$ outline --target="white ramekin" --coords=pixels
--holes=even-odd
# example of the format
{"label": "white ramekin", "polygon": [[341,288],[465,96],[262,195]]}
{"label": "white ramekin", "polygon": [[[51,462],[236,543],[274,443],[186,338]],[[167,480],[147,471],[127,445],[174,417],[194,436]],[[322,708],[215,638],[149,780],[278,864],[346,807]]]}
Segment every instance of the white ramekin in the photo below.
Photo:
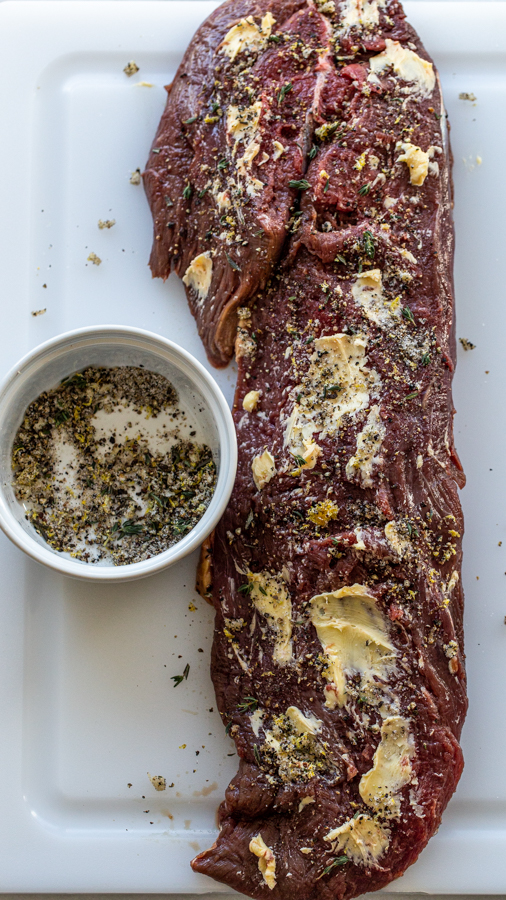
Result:
{"label": "white ramekin", "polygon": [[[94,582],[122,582],[148,576],[176,563],[200,545],[213,529],[223,514],[234,484],[237,462],[237,442],[232,416],[221,390],[206,369],[184,349],[161,336],[141,329],[112,325],[79,329],[62,334],[38,346],[24,357],[6,376],[0,385],[0,527],[15,544],[33,559],[63,574]],[[191,531],[169,549],[142,562],[119,566],[84,563],[52,550],[26,519],[23,508],[14,495],[11,457],[13,442],[28,405],[44,391],[54,387],[65,377],[90,365],[105,366],[129,365],[140,366],[164,375],[173,383],[179,394],[181,408],[194,408],[203,427],[206,443],[210,446],[217,469],[217,484],[211,501],[203,517]]]}

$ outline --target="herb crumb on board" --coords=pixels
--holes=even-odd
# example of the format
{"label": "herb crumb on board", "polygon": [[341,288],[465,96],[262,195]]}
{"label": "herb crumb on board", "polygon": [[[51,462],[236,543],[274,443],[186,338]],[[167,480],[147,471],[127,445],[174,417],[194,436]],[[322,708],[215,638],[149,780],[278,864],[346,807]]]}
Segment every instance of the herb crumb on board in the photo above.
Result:
{"label": "herb crumb on board", "polygon": [[124,67],[123,71],[129,78],[139,71],[139,66],[135,63],[136,62],[132,60]]}

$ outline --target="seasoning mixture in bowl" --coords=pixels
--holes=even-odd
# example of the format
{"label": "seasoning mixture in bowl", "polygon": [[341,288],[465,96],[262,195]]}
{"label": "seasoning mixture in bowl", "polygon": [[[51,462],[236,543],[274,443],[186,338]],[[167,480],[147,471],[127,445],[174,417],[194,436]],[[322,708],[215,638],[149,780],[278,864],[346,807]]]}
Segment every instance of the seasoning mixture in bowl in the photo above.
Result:
{"label": "seasoning mixture in bowl", "polygon": [[198,426],[178,404],[178,393],[166,377],[141,368],[126,365],[112,368],[91,366],[66,378],[56,387],[43,393],[29,405],[14,441],[12,456],[15,495],[25,508],[27,518],[51,548],[87,563],[122,565],[139,562],[162,552],[181,540],[201,519],[211,500],[216,483],[216,469],[210,448],[199,440]]}

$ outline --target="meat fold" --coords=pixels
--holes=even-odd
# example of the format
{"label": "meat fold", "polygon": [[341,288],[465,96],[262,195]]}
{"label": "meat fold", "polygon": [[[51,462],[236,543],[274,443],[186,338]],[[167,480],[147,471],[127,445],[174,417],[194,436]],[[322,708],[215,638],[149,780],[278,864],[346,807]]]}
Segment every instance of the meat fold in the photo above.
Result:
{"label": "meat fold", "polygon": [[[226,2],[198,32],[180,69],[155,143],[178,129],[193,167],[191,205],[178,204],[177,249],[156,194],[153,272],[166,275],[172,266],[185,278],[188,296],[211,359],[222,365],[230,356],[233,336],[239,376],[233,411],[239,446],[238,475],[228,508],[204,552],[199,584],[216,609],[212,670],[219,711],[241,761],[219,810],[220,830],[216,843],[193,860],[192,868],[255,898],[345,899],[386,886],[414,861],[437,828],[464,766],[459,741],[467,707],[463,644],[461,567],[463,520],[457,491],[465,481],[453,441],[451,388],[455,362],[451,159],[441,87],[434,66],[396,0],[325,0],[287,5],[264,2],[253,7]],[[250,176],[265,182],[254,196],[237,195],[231,219],[241,211],[252,235],[263,217],[260,252],[210,227],[218,195],[198,178],[204,158],[228,159],[227,177],[237,178],[252,141]],[[218,85],[221,115],[208,133],[199,118],[192,136],[179,123],[210,87],[202,88],[204,63]],[[242,111],[260,102],[256,134],[235,143],[226,127],[230,109],[240,105],[238,90],[245,90]],[[262,36],[254,53],[244,40],[224,63],[222,43],[234,27],[233,40],[254,28]],[[198,280],[188,272],[197,257],[208,252],[209,289],[198,302]],[[158,177],[158,199],[168,182],[159,151],[145,176],[147,187]],[[184,185],[184,164],[173,148],[167,159],[173,184]],[[199,83],[192,95],[182,75]],[[277,21],[266,38],[268,13]],[[276,141],[284,147],[278,156],[270,152]]]}
{"label": "meat fold", "polygon": [[173,268],[184,280],[189,303],[211,362],[217,366],[226,365],[232,356],[237,325],[236,309],[264,287],[280,255],[297,192],[296,182],[303,176],[320,90],[328,69],[332,34],[329,21],[312,6],[294,2],[276,2],[263,9],[259,3],[238,3],[234,0],[221,6],[197,32],[174,79],[143,178],[154,219],[154,240],[150,263],[153,276],[167,278]]}

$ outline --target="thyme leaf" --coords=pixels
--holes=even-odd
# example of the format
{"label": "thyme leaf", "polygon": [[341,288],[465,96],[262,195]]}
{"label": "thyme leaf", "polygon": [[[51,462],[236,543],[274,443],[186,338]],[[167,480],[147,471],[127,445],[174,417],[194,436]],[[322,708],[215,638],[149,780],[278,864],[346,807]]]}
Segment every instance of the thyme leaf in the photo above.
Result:
{"label": "thyme leaf", "polygon": [[230,256],[225,252],[226,259],[233,270],[240,272],[241,270],[237,263],[233,260],[232,260]]}
{"label": "thyme leaf", "polygon": [[188,183],[184,189],[183,192],[183,198],[186,199],[190,199],[192,194],[192,187],[190,183]]}
{"label": "thyme leaf", "polygon": [[320,878],[330,873],[334,868],[342,866],[349,862],[349,858],[345,855],[335,858],[325,869],[324,869],[322,873],[319,877]]}
{"label": "thyme leaf", "polygon": [[121,539],[126,536],[140,534],[144,530],[144,526],[142,523],[136,522],[132,519],[127,519],[122,524],[116,523],[117,527],[115,525],[112,530],[114,532],[118,532],[118,539]]}
{"label": "thyme leaf", "polygon": [[365,254],[370,260],[374,259],[375,253],[375,247],[374,240],[373,236],[370,231],[366,230],[363,234],[362,238],[362,242]]}
{"label": "thyme leaf", "polygon": [[59,383],[62,385],[70,386],[68,385],[83,386],[86,382],[86,377],[81,373],[77,372],[72,375],[65,378]]}
{"label": "thyme leaf", "polygon": [[278,103],[278,107],[283,102],[287,94],[292,91],[293,87],[292,82],[289,82],[281,87],[277,97]]}
{"label": "thyme leaf", "polygon": [[323,399],[326,399],[327,395],[327,394],[342,390],[342,386],[339,384],[334,384],[329,386],[325,386],[323,392]]}
{"label": "thyme leaf", "polygon": [[309,182],[305,179],[298,180],[289,180],[289,186],[298,190],[309,190],[310,186]]}
{"label": "thyme leaf", "polygon": [[173,687],[175,687],[182,683],[183,680],[187,680],[189,675],[190,669],[190,664],[186,664],[182,675],[170,676],[174,683]]}
{"label": "thyme leaf", "polygon": [[413,313],[409,307],[404,307],[402,311],[403,318],[410,322],[411,324],[415,325],[415,319]]}

